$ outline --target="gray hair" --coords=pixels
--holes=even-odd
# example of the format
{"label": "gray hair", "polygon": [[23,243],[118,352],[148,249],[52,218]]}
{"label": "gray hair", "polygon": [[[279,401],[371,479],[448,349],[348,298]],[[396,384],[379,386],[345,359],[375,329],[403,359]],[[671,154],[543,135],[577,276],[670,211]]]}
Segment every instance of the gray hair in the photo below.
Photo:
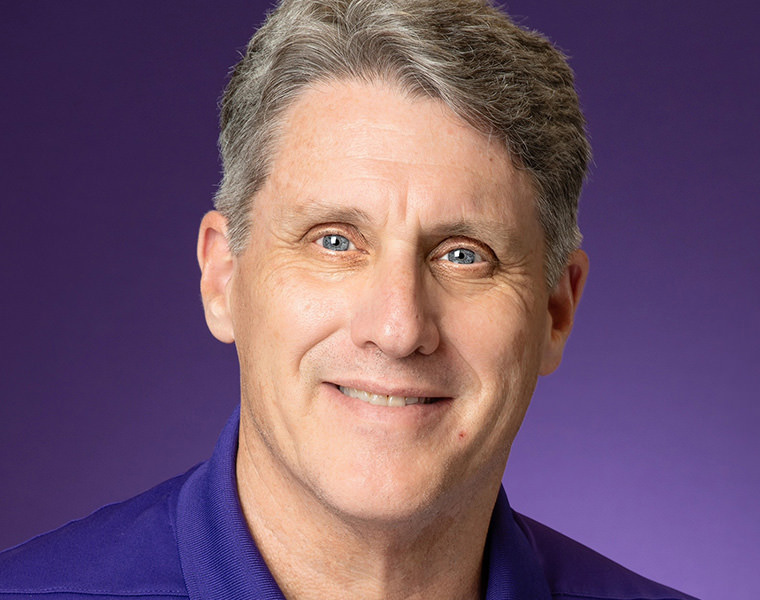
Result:
{"label": "gray hair", "polygon": [[214,204],[228,221],[228,243],[235,254],[243,251],[248,241],[251,201],[268,176],[284,112],[307,86],[325,81],[345,79],[393,81],[403,92],[439,99],[474,128],[505,143],[515,168],[527,170],[535,191],[537,214],[544,233],[546,282],[551,287],[559,280],[570,253],[580,246],[581,237],[577,224],[578,200],[591,153],[571,71],[564,56],[540,34],[520,28],[509,20],[508,16],[484,0],[283,0],[249,42],[245,55],[235,67],[222,99],[220,146],[224,171]]}

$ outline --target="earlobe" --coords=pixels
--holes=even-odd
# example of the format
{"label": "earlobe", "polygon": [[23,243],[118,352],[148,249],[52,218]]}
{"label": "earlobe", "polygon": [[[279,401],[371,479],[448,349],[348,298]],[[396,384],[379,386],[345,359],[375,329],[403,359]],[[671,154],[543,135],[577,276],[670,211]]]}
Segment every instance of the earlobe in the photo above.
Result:
{"label": "earlobe", "polygon": [[564,348],[573,326],[574,318],[589,271],[589,258],[583,250],[576,250],[570,256],[566,267],[561,277],[549,295],[548,304],[548,319],[547,332],[540,371],[540,375],[546,375],[554,371],[560,364]]}
{"label": "earlobe", "polygon": [[226,239],[226,220],[218,211],[211,211],[204,216],[200,226],[197,249],[197,257],[201,272],[201,292],[207,325],[214,337],[225,343],[232,343],[235,339],[228,299],[229,283],[233,273],[234,261]]}

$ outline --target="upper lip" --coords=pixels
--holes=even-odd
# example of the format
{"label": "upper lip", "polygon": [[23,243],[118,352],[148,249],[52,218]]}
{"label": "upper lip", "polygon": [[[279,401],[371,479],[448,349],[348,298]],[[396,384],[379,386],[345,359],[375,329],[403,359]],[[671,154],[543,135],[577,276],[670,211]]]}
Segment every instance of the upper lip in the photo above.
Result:
{"label": "upper lip", "polygon": [[446,398],[451,397],[441,390],[430,387],[421,387],[418,385],[393,385],[351,380],[342,380],[338,381],[331,381],[332,384],[340,387],[351,388],[367,392],[372,394],[389,396],[404,397],[431,398]]}

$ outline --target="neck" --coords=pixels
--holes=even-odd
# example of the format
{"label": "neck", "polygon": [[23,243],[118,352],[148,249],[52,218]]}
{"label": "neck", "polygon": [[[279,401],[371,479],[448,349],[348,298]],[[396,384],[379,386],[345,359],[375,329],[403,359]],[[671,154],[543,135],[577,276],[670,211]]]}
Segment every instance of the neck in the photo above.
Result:
{"label": "neck", "polygon": [[387,600],[400,599],[472,600],[481,597],[482,558],[490,519],[499,485],[473,485],[475,492],[465,501],[430,508],[424,513],[394,521],[352,517],[332,510],[284,473],[269,467],[261,452],[241,428],[237,465],[238,488],[244,515],[259,550],[285,596],[291,600],[375,598]]}

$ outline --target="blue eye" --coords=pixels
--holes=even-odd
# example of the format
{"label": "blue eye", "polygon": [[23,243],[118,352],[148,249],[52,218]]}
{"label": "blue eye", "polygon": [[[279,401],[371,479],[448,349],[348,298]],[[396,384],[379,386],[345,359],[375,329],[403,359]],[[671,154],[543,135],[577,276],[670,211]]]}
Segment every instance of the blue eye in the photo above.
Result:
{"label": "blue eye", "polygon": [[321,245],[325,248],[329,250],[342,252],[351,249],[352,245],[349,239],[344,236],[335,234],[329,234],[331,235],[326,235],[321,238]]}
{"label": "blue eye", "polygon": [[447,253],[443,258],[444,259],[456,264],[473,264],[482,260],[479,254],[470,249],[458,248]]}

